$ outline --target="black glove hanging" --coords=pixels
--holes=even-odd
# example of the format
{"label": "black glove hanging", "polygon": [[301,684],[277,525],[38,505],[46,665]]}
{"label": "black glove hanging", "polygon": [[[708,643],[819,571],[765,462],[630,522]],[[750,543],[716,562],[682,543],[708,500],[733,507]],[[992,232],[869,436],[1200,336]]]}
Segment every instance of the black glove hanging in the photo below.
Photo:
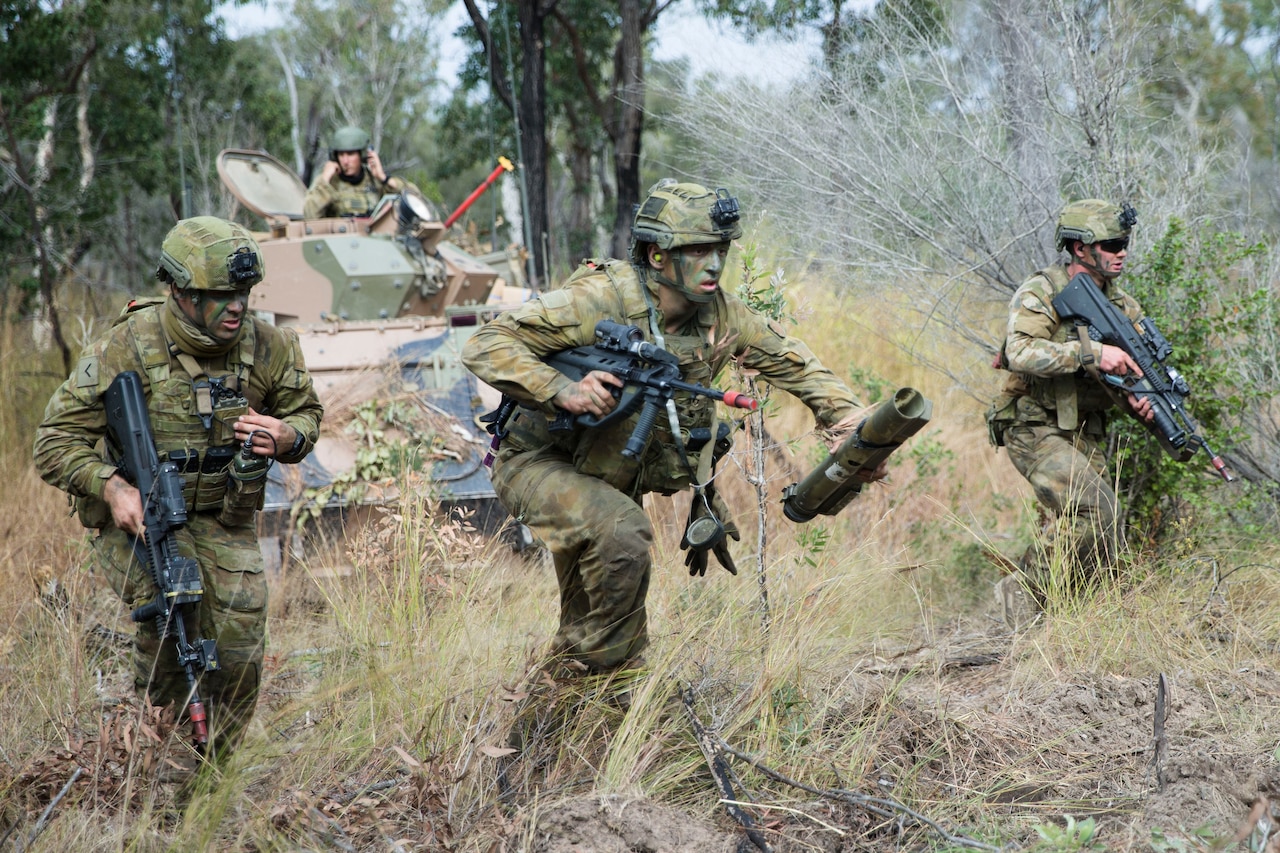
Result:
{"label": "black glove hanging", "polygon": [[736,526],[728,516],[727,506],[719,499],[712,486],[702,488],[696,488],[692,500],[689,520],[680,544],[681,550],[687,550],[685,562],[691,576],[705,576],[709,552],[715,555],[719,563],[733,575],[738,574],[726,539],[740,540],[740,535]]}

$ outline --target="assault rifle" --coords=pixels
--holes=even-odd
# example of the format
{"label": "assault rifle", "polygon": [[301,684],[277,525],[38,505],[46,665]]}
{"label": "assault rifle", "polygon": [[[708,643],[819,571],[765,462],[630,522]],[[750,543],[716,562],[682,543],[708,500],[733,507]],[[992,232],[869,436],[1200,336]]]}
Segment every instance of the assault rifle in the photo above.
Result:
{"label": "assault rifle", "polygon": [[1184,407],[1184,401],[1190,394],[1188,383],[1178,371],[1165,363],[1173,348],[1149,318],[1143,318],[1137,326],[1119,309],[1102,294],[1088,273],[1078,273],[1053,300],[1053,307],[1062,319],[1074,321],[1077,326],[1086,326],[1090,340],[1122,348],[1139,367],[1143,375],[1122,377],[1098,372],[1097,376],[1119,400],[1123,394],[1149,399],[1154,416],[1151,422],[1143,422],[1145,427],[1155,435],[1164,451],[1180,462],[1187,462],[1202,448],[1210,457],[1212,466],[1226,482],[1234,481],[1224,462],[1208,445]]}
{"label": "assault rifle", "polygon": [[135,541],[134,548],[140,561],[148,567],[158,591],[154,600],[132,611],[131,618],[137,624],[154,617],[161,639],[174,639],[179,664],[184,668],[189,688],[188,711],[196,741],[203,746],[208,740],[206,711],[197,690],[197,673],[219,669],[215,640],[187,636],[186,615],[198,622],[198,605],[204,592],[197,560],[179,555],[175,533],[186,524],[187,516],[178,465],[173,461],[159,462],[139,375],[131,370],[117,375],[104,394],[109,435],[121,455],[121,474],[138,488],[143,502],[145,533],[141,543]]}
{"label": "assault rifle", "polygon": [[612,392],[618,402],[615,408],[601,418],[586,413],[577,416],[562,410],[548,429],[559,430],[572,428],[575,424],[593,428],[605,426],[624,420],[640,408],[640,416],[622,452],[623,457],[634,459],[639,457],[659,416],[665,411],[667,402],[679,391],[712,398],[733,407],[756,411],[758,401],[737,392],[720,390],[682,381],[677,357],[646,340],[637,326],[602,320],[595,327],[595,345],[573,348],[548,356],[543,360],[576,382],[597,369],[623,379],[624,385]]}

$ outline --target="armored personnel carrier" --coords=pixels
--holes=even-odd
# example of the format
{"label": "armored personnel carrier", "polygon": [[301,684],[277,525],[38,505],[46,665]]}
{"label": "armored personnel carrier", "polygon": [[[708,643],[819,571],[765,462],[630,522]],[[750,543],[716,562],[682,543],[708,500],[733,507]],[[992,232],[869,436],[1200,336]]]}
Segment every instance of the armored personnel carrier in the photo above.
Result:
{"label": "armored personnel carrier", "polygon": [[273,466],[263,514],[265,526],[281,530],[284,522],[331,507],[346,508],[395,500],[396,478],[406,473],[420,478],[440,502],[473,507],[477,525],[494,530],[504,519],[482,462],[488,439],[475,418],[496,406],[499,395],[466,371],[459,360],[462,343],[477,326],[502,307],[527,299],[527,292],[506,284],[519,272],[506,255],[478,258],[446,240],[449,228],[431,203],[415,194],[386,195],[368,217],[303,219],[306,186],[286,165],[263,151],[228,149],[219,154],[216,166],[224,186],[247,209],[262,218],[265,230],[257,232],[267,276],[252,292],[250,309],[276,324],[295,328],[327,415],[315,452],[300,466]]}

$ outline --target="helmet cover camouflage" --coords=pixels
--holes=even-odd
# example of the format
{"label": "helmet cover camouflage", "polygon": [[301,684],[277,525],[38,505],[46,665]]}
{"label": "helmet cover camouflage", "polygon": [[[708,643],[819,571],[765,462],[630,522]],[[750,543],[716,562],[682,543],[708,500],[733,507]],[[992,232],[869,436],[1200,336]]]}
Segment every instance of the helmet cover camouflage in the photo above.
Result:
{"label": "helmet cover camouflage", "polygon": [[361,128],[354,126],[346,126],[335,131],[331,141],[331,153],[335,160],[337,152],[354,151],[363,151],[371,146],[371,139],[368,133]]}
{"label": "helmet cover camouflage", "polygon": [[243,290],[259,283],[264,278],[265,270],[259,246],[247,229],[236,223],[210,216],[201,216],[180,221],[170,231],[163,242],[158,275],[165,271],[179,289],[212,290]]}
{"label": "helmet cover camouflage", "polygon": [[1063,250],[1068,242],[1077,240],[1087,244],[1128,236],[1137,218],[1137,212],[1127,203],[1122,207],[1100,199],[1087,199],[1072,202],[1065,206],[1059,216],[1055,234],[1056,249]]}
{"label": "helmet cover camouflage", "polygon": [[740,212],[737,200],[724,188],[711,189],[695,183],[678,183],[671,179],[663,179],[651,188],[647,197],[637,210],[632,229],[632,253],[634,262],[643,264],[643,258],[637,256],[641,244],[653,243],[664,250],[689,245],[726,242],[741,237]]}

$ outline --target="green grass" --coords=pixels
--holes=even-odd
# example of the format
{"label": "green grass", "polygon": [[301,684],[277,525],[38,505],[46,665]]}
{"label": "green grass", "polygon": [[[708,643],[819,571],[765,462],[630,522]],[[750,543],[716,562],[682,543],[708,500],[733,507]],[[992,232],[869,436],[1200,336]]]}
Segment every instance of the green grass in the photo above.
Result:
{"label": "green grass", "polygon": [[[1190,552],[1134,555],[1127,574],[1080,601],[1061,597],[1036,629],[1010,638],[996,622],[989,589],[1000,574],[982,549],[1017,555],[1036,529],[1035,507],[1011,465],[987,446],[978,404],[902,361],[894,347],[844,335],[850,317],[815,309],[799,330],[829,364],[857,363],[898,384],[913,384],[936,402],[926,455],[895,454],[889,487],[871,488],[841,515],[797,527],[782,519],[776,496],[822,454],[802,407],[782,399],[768,430],[788,442],[767,456],[767,551],[756,560],[754,492],[730,459],[725,492],[743,532],[736,579],[713,566],[706,578],[688,578],[677,547],[687,496],[648,502],[657,535],[646,674],[539,684],[532,674],[555,625],[557,590],[545,559],[515,555],[439,516],[428,497],[405,481],[395,510],[377,511],[329,548],[308,548],[275,579],[263,693],[250,736],[220,777],[184,805],[143,766],[171,737],[162,724],[154,743],[140,726],[152,720],[129,691],[127,648],[91,642],[95,627],[130,632],[118,603],[82,570],[84,540],[62,497],[31,472],[29,432],[38,409],[0,415],[0,471],[5,477],[0,598],[9,617],[0,637],[0,833],[27,843],[41,814],[78,766],[83,776],[58,803],[30,850],[535,850],[574,796],[655,802],[734,834],[679,696],[692,688],[695,714],[732,748],[799,784],[899,803],[963,837],[1059,850],[1146,849],[1155,829],[1166,849],[1205,823],[1201,815],[1160,806],[1148,771],[1153,678],[1165,672],[1174,684],[1168,758],[1208,788],[1220,837],[1248,812],[1222,792],[1248,788],[1247,773],[1274,774],[1280,681],[1270,669],[1280,631],[1276,543],[1237,540],[1229,530],[1198,532]],[[755,813],[772,843],[784,849],[819,849],[838,836],[867,848],[962,849],[925,826],[885,818],[839,798],[815,796],[735,757],[736,789],[763,805]],[[518,761],[505,750],[512,723],[526,724],[535,737]],[[39,581],[60,580],[67,603],[39,599]],[[0,357],[0,378],[15,380],[12,337]],[[760,571],[768,588],[769,629],[760,614]]]}

